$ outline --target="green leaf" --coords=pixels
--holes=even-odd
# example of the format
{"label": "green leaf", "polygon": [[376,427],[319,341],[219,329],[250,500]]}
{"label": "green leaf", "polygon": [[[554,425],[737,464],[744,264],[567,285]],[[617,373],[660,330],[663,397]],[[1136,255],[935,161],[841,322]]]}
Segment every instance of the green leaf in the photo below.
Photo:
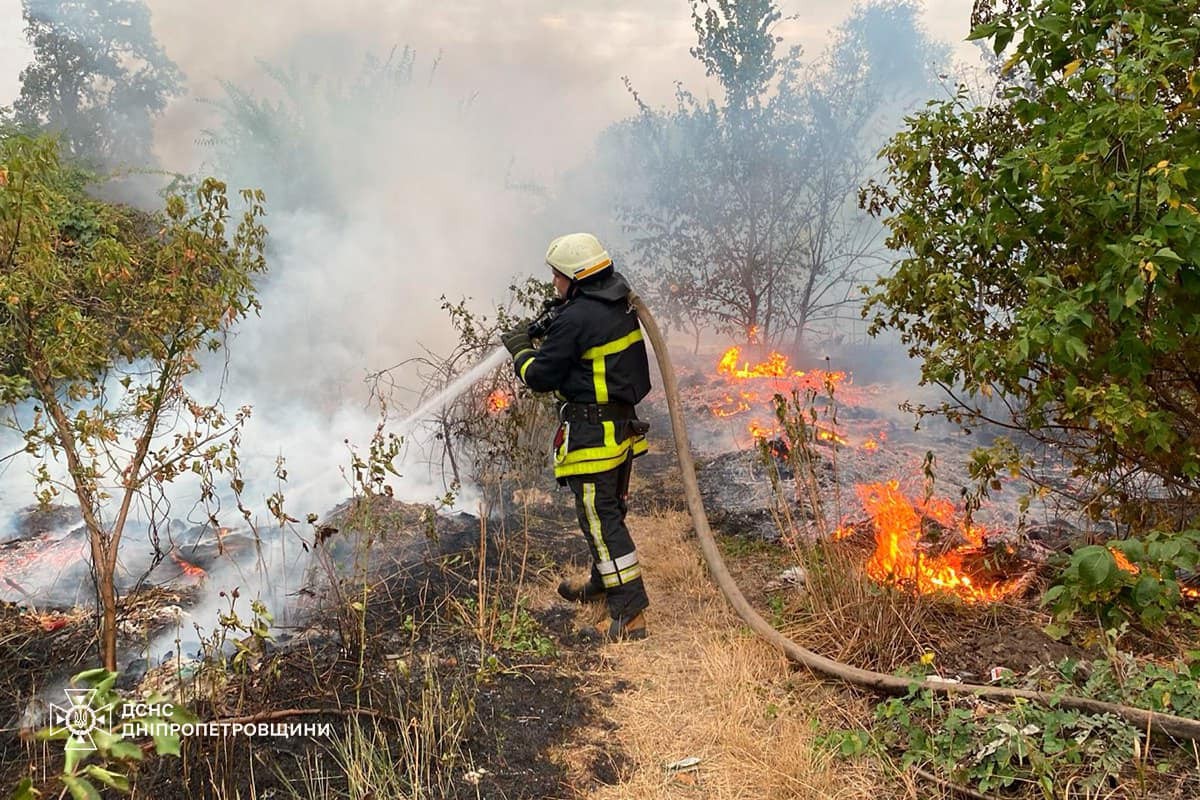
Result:
{"label": "green leaf", "polygon": [[68,741],[68,743],[64,750],[64,763],[63,772],[70,774],[74,774],[79,763],[86,761],[93,751],[79,745],[84,744],[78,739],[71,737]]}
{"label": "green leaf", "polygon": [[75,800],[101,800],[101,796],[96,789],[90,782],[83,778],[64,774],[61,778]]}
{"label": "green leaf", "polygon": [[999,56],[1012,40],[1015,33],[1014,29],[1007,27],[999,27],[996,32],[995,38],[993,44],[994,53]]}
{"label": "green leaf", "polygon": [[1124,304],[1126,308],[1134,307],[1143,297],[1145,293],[1145,284],[1142,278],[1138,277],[1132,281],[1125,291],[1124,298]]}
{"label": "green leaf", "polygon": [[1048,605],[1061,596],[1066,591],[1067,586],[1060,584],[1051,587],[1044,593],[1041,601],[1041,605],[1044,606]]}
{"label": "green leaf", "polygon": [[144,755],[141,747],[132,742],[121,740],[113,743],[109,750],[110,756],[114,759],[135,760],[139,761],[143,759]]}
{"label": "green leaf", "polygon": [[84,683],[93,686],[108,678],[111,674],[103,667],[86,670],[75,674],[70,680],[71,684]]}
{"label": "green leaf", "polygon": [[1070,629],[1065,623],[1055,621],[1045,626],[1043,630],[1049,637],[1057,641],[1063,639],[1070,633]]}
{"label": "green leaf", "polygon": [[129,792],[129,783],[128,779],[125,775],[102,768],[96,765],[89,765],[84,771],[90,776],[110,787],[123,792]]}
{"label": "green leaf", "polygon": [[179,703],[172,703],[171,712],[167,717],[171,722],[178,725],[193,724],[198,722],[199,718],[187,708]]}
{"label": "green leaf", "polygon": [[1105,547],[1098,545],[1092,545],[1079,549],[1071,559],[1078,568],[1081,583],[1086,587],[1096,589],[1107,586],[1113,578],[1117,568],[1114,557]]}
{"label": "green leaf", "polygon": [[14,791],[10,796],[10,800],[35,800],[42,794],[32,787],[32,780],[28,777],[24,777],[18,784]]}
{"label": "green leaf", "polygon": [[155,735],[152,737],[157,755],[180,755],[180,738],[176,735]]}
{"label": "green leaf", "polygon": [[993,20],[975,27],[971,31],[966,40],[971,41],[987,38],[994,35],[999,25],[998,21]]}
{"label": "green leaf", "polygon": [[1151,575],[1142,575],[1134,586],[1132,597],[1136,608],[1141,610],[1157,603],[1162,595],[1162,586],[1160,581]]}

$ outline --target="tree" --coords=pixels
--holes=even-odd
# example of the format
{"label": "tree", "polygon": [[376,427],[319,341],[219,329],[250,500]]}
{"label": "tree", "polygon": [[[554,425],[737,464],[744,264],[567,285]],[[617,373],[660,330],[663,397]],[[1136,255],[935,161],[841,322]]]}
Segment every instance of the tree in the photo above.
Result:
{"label": "tree", "polygon": [[[996,54],[1007,53],[1006,77],[989,105],[969,104],[965,90],[920,112],[885,148],[888,181],[865,192],[864,201],[890,228],[889,246],[904,253],[892,274],[880,280],[870,300],[873,331],[897,330],[913,355],[923,358],[922,377],[952,393],[940,410],[959,420],[989,419],[1068,453],[1078,474],[1096,482],[1096,504],[1138,496],[1135,479],[1146,476],[1193,502],[1200,483],[1200,214],[1195,203],[1200,181],[1200,31],[1197,0],[1129,3],[1119,0],[1012,0],[1002,15],[978,8],[973,38],[991,40]],[[996,453],[996,461],[1015,468],[1021,461]]]}
{"label": "tree", "polygon": [[34,61],[21,72],[21,93],[13,105],[14,121],[31,129],[59,133],[65,152],[72,158],[85,160],[96,166],[130,165],[141,166],[155,163],[152,153],[153,118],[163,111],[168,100],[180,93],[182,74],[157,43],[151,31],[149,11],[141,0],[23,0],[26,36],[34,51]]}
{"label": "tree", "polygon": [[[5,367],[0,376],[0,405],[8,409],[7,422],[23,432],[27,451],[39,459],[40,500],[48,502],[63,489],[75,495],[85,522],[100,611],[101,656],[106,669],[116,670],[116,593],[114,584],[119,546],[136,502],[158,519],[166,485],[189,472],[200,477],[202,502],[216,502],[215,476],[228,472],[235,494],[240,488],[236,454],[237,430],[250,412],[244,407],[229,418],[217,404],[203,404],[189,394],[184,382],[197,368],[200,348],[219,350],[223,335],[237,319],[258,308],[252,279],[265,269],[262,194],[250,191],[241,193],[246,209],[232,237],[225,185],[211,178],[201,183],[190,208],[180,196],[167,199],[165,213],[152,216],[99,202],[86,194],[87,177],[62,163],[53,139],[10,136],[0,139],[0,351]],[[55,477],[52,461],[65,464],[66,479]]]}
{"label": "tree", "polygon": [[[942,57],[944,50],[930,44],[915,22],[917,9],[911,2],[860,6],[839,30],[831,49],[813,64],[802,63],[798,47],[781,56],[771,28],[781,17],[774,1],[695,3],[692,13],[699,44],[691,52],[722,85],[725,103],[703,102],[680,86],[674,110],[660,112],[647,107],[635,92],[641,115],[612,128],[601,141],[601,149],[626,177],[617,204],[632,234],[634,253],[654,266],[647,277],[648,293],[678,323],[730,333],[751,332],[770,344],[790,335],[798,348],[805,333],[832,322],[854,298],[859,275],[878,262],[880,229],[859,214],[854,202],[882,136],[870,129],[901,96],[923,95],[929,80],[911,65]],[[893,32],[908,31],[898,46],[877,33],[889,24]]]}

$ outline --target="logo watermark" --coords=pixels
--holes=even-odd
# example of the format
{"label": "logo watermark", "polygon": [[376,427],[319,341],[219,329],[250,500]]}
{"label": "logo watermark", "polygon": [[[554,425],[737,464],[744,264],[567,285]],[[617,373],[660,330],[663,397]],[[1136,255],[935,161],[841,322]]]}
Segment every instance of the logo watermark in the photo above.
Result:
{"label": "logo watermark", "polygon": [[111,713],[107,706],[96,706],[95,701],[96,688],[65,688],[64,693],[67,698],[67,705],[63,707],[50,703],[51,723],[51,735],[65,730],[68,734],[65,745],[65,750],[92,751],[97,750],[94,735],[98,730],[107,730],[111,725]]}
{"label": "logo watermark", "polygon": [[176,705],[169,703],[127,702],[121,705],[121,724],[118,729],[121,736],[130,738],[174,736],[182,738],[196,736],[246,736],[288,738],[293,736],[316,737],[328,737],[332,735],[332,725],[328,723],[308,723],[228,720],[200,721],[188,718],[180,720]]}
{"label": "logo watermark", "polygon": [[331,723],[316,723],[238,720],[199,721],[194,718],[185,708],[169,702],[123,701],[102,706],[96,706],[96,690],[92,688],[66,688],[67,706],[50,705],[52,718],[50,735],[67,733],[65,750],[92,751],[97,750],[96,735],[124,738],[167,738],[248,736],[281,738],[300,737],[331,737],[333,732]]}

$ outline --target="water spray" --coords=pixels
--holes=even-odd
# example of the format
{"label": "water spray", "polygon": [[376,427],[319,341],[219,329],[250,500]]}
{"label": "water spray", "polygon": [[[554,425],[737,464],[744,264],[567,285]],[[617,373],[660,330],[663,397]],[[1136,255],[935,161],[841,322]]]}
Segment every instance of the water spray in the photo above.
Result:
{"label": "water spray", "polygon": [[402,435],[410,431],[415,424],[443,410],[481,379],[485,377],[510,357],[505,347],[499,346],[489,355],[457,378],[399,423],[397,427]]}

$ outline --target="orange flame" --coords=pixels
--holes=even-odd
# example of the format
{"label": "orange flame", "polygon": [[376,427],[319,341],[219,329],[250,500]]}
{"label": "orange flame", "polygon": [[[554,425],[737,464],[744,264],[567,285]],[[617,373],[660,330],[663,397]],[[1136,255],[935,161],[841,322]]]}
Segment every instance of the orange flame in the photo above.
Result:
{"label": "orange flame", "polygon": [[[721,401],[710,406],[710,411],[714,417],[727,418],[767,405],[772,394],[790,389],[810,389],[816,391],[832,391],[847,378],[846,372],[828,372],[821,370],[802,371],[792,369],[786,356],[776,351],[770,352],[765,360],[755,364],[742,359],[742,348],[732,345],[723,353],[716,366],[716,373],[728,383],[737,385],[737,397],[731,391],[726,393]],[[821,429],[815,435],[816,440],[842,444],[849,443],[834,431]],[[756,420],[747,427],[752,438],[778,435]],[[761,393],[741,386],[762,386],[761,382],[746,384],[742,381],[771,381]],[[752,342],[757,335],[757,328],[751,328],[748,333]]]}
{"label": "orange flame", "polygon": [[724,396],[722,405],[715,406],[711,409],[714,416],[719,417],[726,417],[733,416],[742,412],[750,410],[752,403],[758,403],[758,398],[756,394],[741,391],[736,399],[732,395],[728,394]]}
{"label": "orange flame", "polygon": [[845,522],[843,522],[833,531],[832,536],[833,541],[839,541],[849,537],[855,533],[855,528],[851,525]]}
{"label": "orange flame", "polygon": [[[1123,552],[1110,546],[1108,549],[1115,561],[1118,568],[1131,574],[1136,575],[1140,574],[1140,568],[1126,557]],[[1200,599],[1200,589],[1180,585],[1180,591],[1183,596],[1193,600]]]}
{"label": "orange flame", "polygon": [[874,439],[868,439],[861,444],[861,449],[865,451],[872,452],[879,450],[879,443]]}
{"label": "orange flame", "polygon": [[1020,579],[979,586],[965,570],[962,548],[939,554],[924,553],[920,545],[922,517],[930,518],[946,529],[956,532],[972,547],[982,546],[984,529],[956,519],[953,506],[949,501],[939,498],[931,498],[927,501],[911,501],[900,491],[898,482],[893,480],[885,483],[866,484],[855,487],[858,495],[872,521],[876,538],[876,549],[866,565],[866,571],[876,582],[906,585],[919,593],[950,592],[969,602],[996,601],[1016,588]]}
{"label": "orange flame", "polygon": [[507,392],[503,389],[496,389],[489,394],[486,399],[486,404],[488,413],[494,415],[509,407],[511,403],[511,398]]}
{"label": "orange flame", "polygon": [[206,571],[202,568],[185,560],[173,551],[170,554],[172,559],[179,567],[183,575],[189,578],[199,581],[207,577]]}
{"label": "orange flame", "polygon": [[741,361],[741,348],[737,346],[730,346],[718,361],[716,370],[718,374],[735,379],[766,378],[803,378],[802,384],[817,389],[822,389],[828,386],[836,387],[846,379],[846,373],[841,371],[829,372],[817,369],[806,371],[792,369],[786,356],[776,351],[770,352],[765,360],[752,365],[747,361]]}
{"label": "orange flame", "polygon": [[816,439],[820,441],[825,441],[843,445],[848,444],[848,441],[832,430],[817,426],[815,430]]}
{"label": "orange flame", "polygon": [[773,429],[767,427],[757,421],[753,421],[749,424],[748,429],[750,434],[753,438],[758,439],[766,438],[772,435]]}

